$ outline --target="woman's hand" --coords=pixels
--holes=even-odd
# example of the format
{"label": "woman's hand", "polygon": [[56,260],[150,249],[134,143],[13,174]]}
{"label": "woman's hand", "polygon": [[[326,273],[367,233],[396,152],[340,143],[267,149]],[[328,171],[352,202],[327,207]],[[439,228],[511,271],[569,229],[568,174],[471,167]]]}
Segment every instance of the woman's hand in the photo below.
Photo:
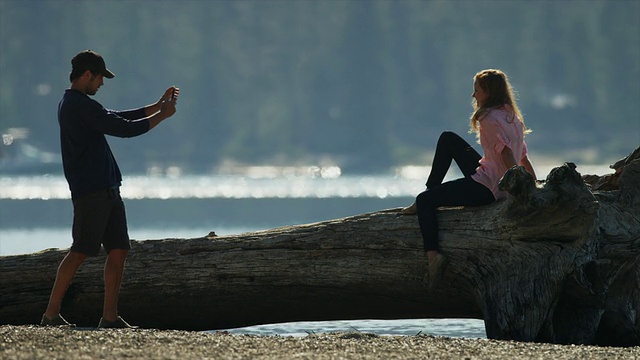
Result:
{"label": "woman's hand", "polygon": [[507,169],[509,169],[519,164],[516,161],[512,151],[510,148],[505,146],[502,151],[501,154],[502,159],[503,163]]}
{"label": "woman's hand", "polygon": [[530,161],[527,155],[522,159],[521,163],[522,167],[523,165],[527,171],[537,180],[536,174],[534,170],[533,166]]}

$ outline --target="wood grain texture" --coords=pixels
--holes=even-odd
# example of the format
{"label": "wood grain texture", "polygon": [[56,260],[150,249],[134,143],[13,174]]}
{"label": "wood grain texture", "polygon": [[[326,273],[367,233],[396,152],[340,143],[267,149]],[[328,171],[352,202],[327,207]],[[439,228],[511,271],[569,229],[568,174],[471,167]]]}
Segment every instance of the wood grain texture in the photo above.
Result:
{"label": "wood grain texture", "polygon": [[[514,196],[485,207],[443,208],[438,212],[442,250],[448,262],[440,270],[441,280],[432,284],[416,216],[398,216],[398,208],[322,222],[230,236],[133,241],[120,297],[120,313],[130,322],[147,328],[209,330],[269,323],[308,320],[432,318],[483,318],[489,338],[540,342],[635,346],[640,344],[640,158],[626,160],[613,190],[597,191],[590,189],[572,163],[554,169],[544,182],[535,183],[523,168],[512,168],[500,184]],[[54,249],[33,254],[0,257],[0,324],[37,324],[46,306],[57,267],[67,250]],[[79,271],[66,296],[62,312],[68,320],[84,326],[95,326],[100,316],[103,292],[102,278],[103,256],[89,259]]]}

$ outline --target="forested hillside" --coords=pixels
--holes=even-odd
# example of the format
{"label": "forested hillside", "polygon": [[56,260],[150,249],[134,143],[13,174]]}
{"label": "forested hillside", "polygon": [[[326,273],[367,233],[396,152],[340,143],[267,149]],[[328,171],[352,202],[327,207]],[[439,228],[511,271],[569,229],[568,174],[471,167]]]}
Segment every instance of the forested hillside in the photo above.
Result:
{"label": "forested hillside", "polygon": [[106,81],[95,98],[108,108],[129,108],[154,102],[169,85],[181,87],[178,113],[148,135],[135,139],[109,139],[122,168],[144,171],[149,164],[177,165],[194,172],[208,171],[226,160],[255,164],[332,163],[352,172],[384,171],[395,165],[425,163],[439,133],[447,128],[463,133],[470,142],[475,138],[467,133],[474,73],[485,68],[500,68],[510,75],[528,126],[535,131],[527,139],[532,156],[555,156],[574,161],[607,161],[627,154],[640,143],[640,0],[536,1],[363,1],[317,0],[208,1],[200,0],[166,1],[0,0],[0,131],[14,126],[30,129],[30,140],[47,150],[58,151],[56,106],[67,84],[71,57],[85,48],[100,52],[117,77]]}

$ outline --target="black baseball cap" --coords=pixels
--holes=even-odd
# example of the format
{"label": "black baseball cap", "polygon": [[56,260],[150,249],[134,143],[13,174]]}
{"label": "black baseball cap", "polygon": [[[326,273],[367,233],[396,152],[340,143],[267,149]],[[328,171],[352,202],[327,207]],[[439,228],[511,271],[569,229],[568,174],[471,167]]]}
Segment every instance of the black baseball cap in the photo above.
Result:
{"label": "black baseball cap", "polygon": [[115,74],[106,68],[105,61],[101,55],[91,50],[86,50],[77,54],[71,61],[72,65],[72,73],[82,73],[88,70],[95,74],[101,74],[105,77],[110,79],[115,77]]}

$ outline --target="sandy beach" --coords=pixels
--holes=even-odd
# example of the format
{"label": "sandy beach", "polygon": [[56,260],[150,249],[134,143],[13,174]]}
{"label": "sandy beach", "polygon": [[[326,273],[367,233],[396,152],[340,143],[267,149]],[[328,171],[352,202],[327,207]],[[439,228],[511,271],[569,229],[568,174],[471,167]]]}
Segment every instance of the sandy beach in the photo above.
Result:
{"label": "sandy beach", "polygon": [[437,337],[427,335],[407,336],[380,336],[364,333],[346,333],[314,334],[303,337],[236,335],[224,333],[155,330],[151,329],[116,330],[48,328],[36,326],[7,326],[0,326],[0,358],[7,360],[12,359],[116,359],[120,358],[145,359],[456,359],[640,359],[640,347],[624,348],[523,343],[510,341]]}

